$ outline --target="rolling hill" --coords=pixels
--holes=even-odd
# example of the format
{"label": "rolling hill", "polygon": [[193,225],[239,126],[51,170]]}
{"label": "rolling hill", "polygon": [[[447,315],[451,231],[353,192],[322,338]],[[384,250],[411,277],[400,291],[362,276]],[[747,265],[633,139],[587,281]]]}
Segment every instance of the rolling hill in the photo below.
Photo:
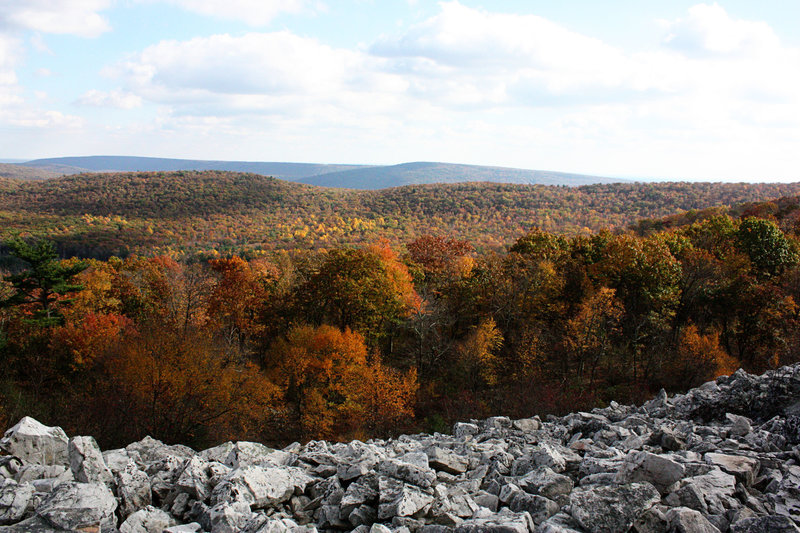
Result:
{"label": "rolling hill", "polygon": [[57,177],[64,173],[55,172],[44,167],[29,167],[17,164],[7,163],[0,163],[0,178],[6,178],[28,180],[39,180]]}
{"label": "rolling hill", "polygon": [[468,240],[479,249],[504,249],[532,227],[569,234],[586,233],[604,228],[623,228],[639,219],[663,217],[680,212],[800,194],[800,184],[654,183],[601,184],[577,187],[483,183],[416,185],[380,190],[362,191],[315,187],[252,174],[214,171],[181,171],[173,172],[83,174],[44,181],[0,180],[0,240],[17,234],[55,239],[65,255],[105,257],[112,255],[167,253],[180,256],[198,253],[255,253],[278,249],[311,249],[370,244],[385,239],[398,246],[428,232]]}
{"label": "rolling hill", "polygon": [[24,163],[20,166],[43,169],[63,174],[76,174],[89,171],[102,172],[169,171],[189,170],[200,171],[211,170],[253,173],[325,187],[369,190],[411,185],[438,183],[489,182],[500,183],[563,185],[575,186],[598,183],[623,182],[627,180],[559,172],[432,162],[417,162],[386,166],[338,165],[267,162],[218,161],[119,156],[91,156],[40,159]]}
{"label": "rolling hill", "polygon": [[484,182],[522,184],[530,185],[535,184],[577,186],[598,183],[624,182],[625,180],[586,175],[557,172],[497,167],[428,162],[416,162],[396,165],[353,169],[319,175],[298,180],[304,183],[328,187],[343,187],[357,189],[382,189],[401,186],[434,183],[455,183]]}
{"label": "rolling hill", "polygon": [[123,156],[89,156],[85,157],[68,157],[41,159],[25,162],[23,166],[38,168],[48,168],[59,167],[75,170],[62,173],[67,174],[75,174],[88,171],[105,172],[173,171],[186,170],[204,171],[211,170],[252,173],[281,178],[291,181],[327,173],[359,168],[359,165],[336,165],[297,163],[229,161],[199,160]]}

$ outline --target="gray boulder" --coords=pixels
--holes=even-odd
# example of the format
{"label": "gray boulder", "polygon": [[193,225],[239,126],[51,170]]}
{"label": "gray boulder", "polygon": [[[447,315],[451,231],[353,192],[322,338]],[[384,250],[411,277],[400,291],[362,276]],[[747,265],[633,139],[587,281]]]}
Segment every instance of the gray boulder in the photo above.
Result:
{"label": "gray boulder", "polygon": [[110,484],[113,479],[112,473],[106,465],[101,451],[94,438],[90,436],[78,436],[69,440],[68,447],[68,455],[70,468],[76,481],[84,483],[101,483]]}
{"label": "gray boulder", "polygon": [[598,486],[578,487],[570,494],[570,513],[584,529],[599,533],[610,533],[627,531],[642,514],[661,500],[658,490],[652,485],[648,483],[633,483],[619,486]]}
{"label": "gray boulder", "polygon": [[800,529],[789,517],[778,515],[767,516],[748,518],[739,521],[731,525],[730,529],[731,533],[800,533]]}
{"label": "gray boulder", "polygon": [[669,529],[671,533],[720,533],[719,529],[712,524],[698,511],[683,507],[669,509],[666,515],[669,525]]}
{"label": "gray boulder", "polygon": [[37,515],[45,520],[54,528],[66,530],[75,530],[93,527],[98,527],[102,530],[111,529],[117,524],[114,513],[117,507],[117,502],[112,492],[106,485],[98,483],[85,483],[67,482],[59,485],[42,502],[36,510]]}
{"label": "gray boulder", "polygon": [[20,459],[25,463],[43,465],[69,465],[68,452],[68,439],[64,431],[59,427],[48,427],[30,417],[24,417],[14,426],[6,431],[0,442],[0,448]]}
{"label": "gray boulder", "polygon": [[430,467],[436,470],[443,471],[455,475],[463,473],[469,468],[469,460],[465,457],[458,455],[451,451],[437,447],[432,447],[427,450],[428,459]]}
{"label": "gray boulder", "polygon": [[0,525],[12,524],[22,520],[31,504],[34,492],[33,484],[27,483],[20,484],[11,479],[2,479],[0,482]]}
{"label": "gray boulder", "polygon": [[301,470],[291,467],[280,468],[276,467],[249,466],[231,471],[214,489],[211,495],[211,503],[216,504],[233,501],[243,501],[255,509],[270,508],[289,500],[296,493],[303,493],[312,479]]}
{"label": "gray boulder", "polygon": [[129,462],[124,468],[114,473],[116,495],[119,502],[119,509],[120,515],[124,518],[140,509],[143,509],[152,503],[152,495],[151,491],[150,480],[146,473],[138,469],[134,462]]}
{"label": "gray boulder", "polygon": [[758,459],[737,455],[730,455],[718,453],[705,453],[704,460],[708,463],[718,467],[725,472],[734,476],[740,481],[748,486],[752,485],[758,475],[760,467],[760,463]]}
{"label": "gray boulder", "polygon": [[565,495],[570,493],[574,487],[574,483],[570,477],[555,472],[548,467],[540,467],[528,473],[516,482],[520,488],[532,494],[539,494],[549,499],[553,499],[561,495]]}
{"label": "gray boulder", "polygon": [[617,482],[626,483],[644,481],[650,483],[658,489],[662,494],[666,492],[667,488],[684,477],[686,468],[681,464],[665,456],[642,451],[628,453],[617,475]]}
{"label": "gray boulder", "polygon": [[467,520],[455,527],[455,533],[528,533],[535,530],[535,525],[530,515],[526,512],[521,513],[505,512],[488,517],[480,518],[475,518]]}
{"label": "gray boulder", "polygon": [[166,529],[177,524],[175,519],[167,513],[165,511],[148,506],[147,508],[139,510],[132,514],[120,525],[119,529],[120,533],[161,533]]}
{"label": "gray boulder", "polygon": [[414,515],[434,502],[433,495],[415,486],[406,484],[399,480],[382,476],[379,480],[379,496],[378,519],[383,520],[395,517],[404,517]]}

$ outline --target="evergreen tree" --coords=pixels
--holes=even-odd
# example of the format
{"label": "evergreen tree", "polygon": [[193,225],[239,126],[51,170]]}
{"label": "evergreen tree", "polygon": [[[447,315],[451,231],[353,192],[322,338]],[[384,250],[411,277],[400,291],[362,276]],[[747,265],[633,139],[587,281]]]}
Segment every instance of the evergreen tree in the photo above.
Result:
{"label": "evergreen tree", "polygon": [[29,305],[33,308],[32,322],[45,327],[62,324],[63,319],[58,307],[68,304],[71,300],[61,298],[62,296],[82,290],[83,286],[72,281],[74,277],[89,266],[81,261],[66,265],[60,262],[52,241],[40,241],[29,244],[18,238],[3,243],[10,249],[12,255],[28,264],[29,268],[18,273],[5,276],[4,280],[11,284],[13,295],[0,301],[0,308]]}

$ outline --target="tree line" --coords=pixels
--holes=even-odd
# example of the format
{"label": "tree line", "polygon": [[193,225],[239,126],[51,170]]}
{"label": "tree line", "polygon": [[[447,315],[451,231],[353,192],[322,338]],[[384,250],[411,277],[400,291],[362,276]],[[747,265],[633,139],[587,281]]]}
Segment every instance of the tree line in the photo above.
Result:
{"label": "tree line", "polygon": [[329,189],[287,182],[253,174],[211,171],[205,172],[169,172],[85,174],[38,182],[0,181],[0,240],[18,235],[53,240],[61,254],[104,259],[114,256],[163,254],[178,258],[197,256],[208,259],[236,254],[250,259],[277,249],[310,250],[349,246],[367,246],[385,239],[396,249],[426,233],[445,234],[471,243],[478,251],[504,250],[531,227],[569,235],[588,234],[605,228],[620,229],[643,218],[658,218],[683,211],[800,194],[800,184],[692,183],[621,183],[578,187],[474,183],[409,186],[375,191]]}
{"label": "tree line", "polygon": [[499,414],[521,417],[640,400],[661,389],[680,391],[741,367],[756,372],[800,359],[798,236],[767,212],[764,216],[712,214],[668,231],[612,233],[608,231],[569,236],[534,228],[505,250],[477,252],[470,241],[426,234],[397,248],[385,243],[290,253],[283,251],[248,259],[236,255],[183,263],[166,256],[59,260],[52,242],[13,240],[6,243],[20,264],[0,285],[0,350],[5,364],[0,392],[5,423],[27,413],[66,427],[70,433],[95,434],[104,446],[120,445],[148,434],[164,440],[202,446],[234,438],[280,443],[317,438],[342,439],[387,436],[399,431],[445,430],[452,421]]}

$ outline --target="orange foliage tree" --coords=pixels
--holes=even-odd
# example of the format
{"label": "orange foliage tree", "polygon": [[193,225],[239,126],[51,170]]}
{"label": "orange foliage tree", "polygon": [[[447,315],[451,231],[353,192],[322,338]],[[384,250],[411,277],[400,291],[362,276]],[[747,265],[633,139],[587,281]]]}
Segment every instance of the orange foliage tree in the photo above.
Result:
{"label": "orange foliage tree", "polygon": [[619,333],[620,321],[624,312],[624,308],[621,302],[616,298],[614,289],[602,287],[595,293],[590,295],[580,304],[577,315],[567,321],[565,337],[564,341],[570,354],[573,358],[574,371],[579,382],[583,381],[587,363],[590,376],[590,382],[594,383],[597,367],[608,353],[615,335]]}
{"label": "orange foliage tree", "polygon": [[244,349],[247,340],[262,333],[265,328],[260,316],[271,285],[277,277],[275,267],[265,262],[248,262],[238,257],[209,260],[209,267],[217,275],[208,300],[208,314],[213,325],[222,335],[228,345],[237,347],[240,352]]}
{"label": "orange foliage tree", "polygon": [[265,363],[272,381],[286,392],[285,398],[293,407],[295,421],[306,438],[338,438],[363,434],[366,430],[391,427],[396,422],[413,416],[413,401],[416,390],[416,376],[413,371],[405,374],[396,373],[385,367],[376,359],[370,360],[363,336],[347,328],[342,330],[326,325],[315,327],[305,325],[292,329],[286,338],[275,343]]}
{"label": "orange foliage tree", "polygon": [[168,327],[152,325],[137,333],[127,334],[121,339],[118,350],[103,362],[106,388],[95,407],[102,422],[102,413],[108,416],[106,428],[112,428],[109,436],[101,429],[101,437],[123,441],[148,434],[165,441],[200,444],[228,439],[262,436],[279,413],[280,392],[253,363],[240,364],[230,360],[207,334],[193,330],[186,334],[178,334]]}
{"label": "orange foliage tree", "polygon": [[738,361],[725,352],[719,344],[719,334],[715,331],[702,334],[694,324],[689,324],[680,334],[677,347],[670,365],[664,368],[664,377],[667,384],[674,388],[685,388],[697,386],[720,375],[733,373],[739,366]]}

